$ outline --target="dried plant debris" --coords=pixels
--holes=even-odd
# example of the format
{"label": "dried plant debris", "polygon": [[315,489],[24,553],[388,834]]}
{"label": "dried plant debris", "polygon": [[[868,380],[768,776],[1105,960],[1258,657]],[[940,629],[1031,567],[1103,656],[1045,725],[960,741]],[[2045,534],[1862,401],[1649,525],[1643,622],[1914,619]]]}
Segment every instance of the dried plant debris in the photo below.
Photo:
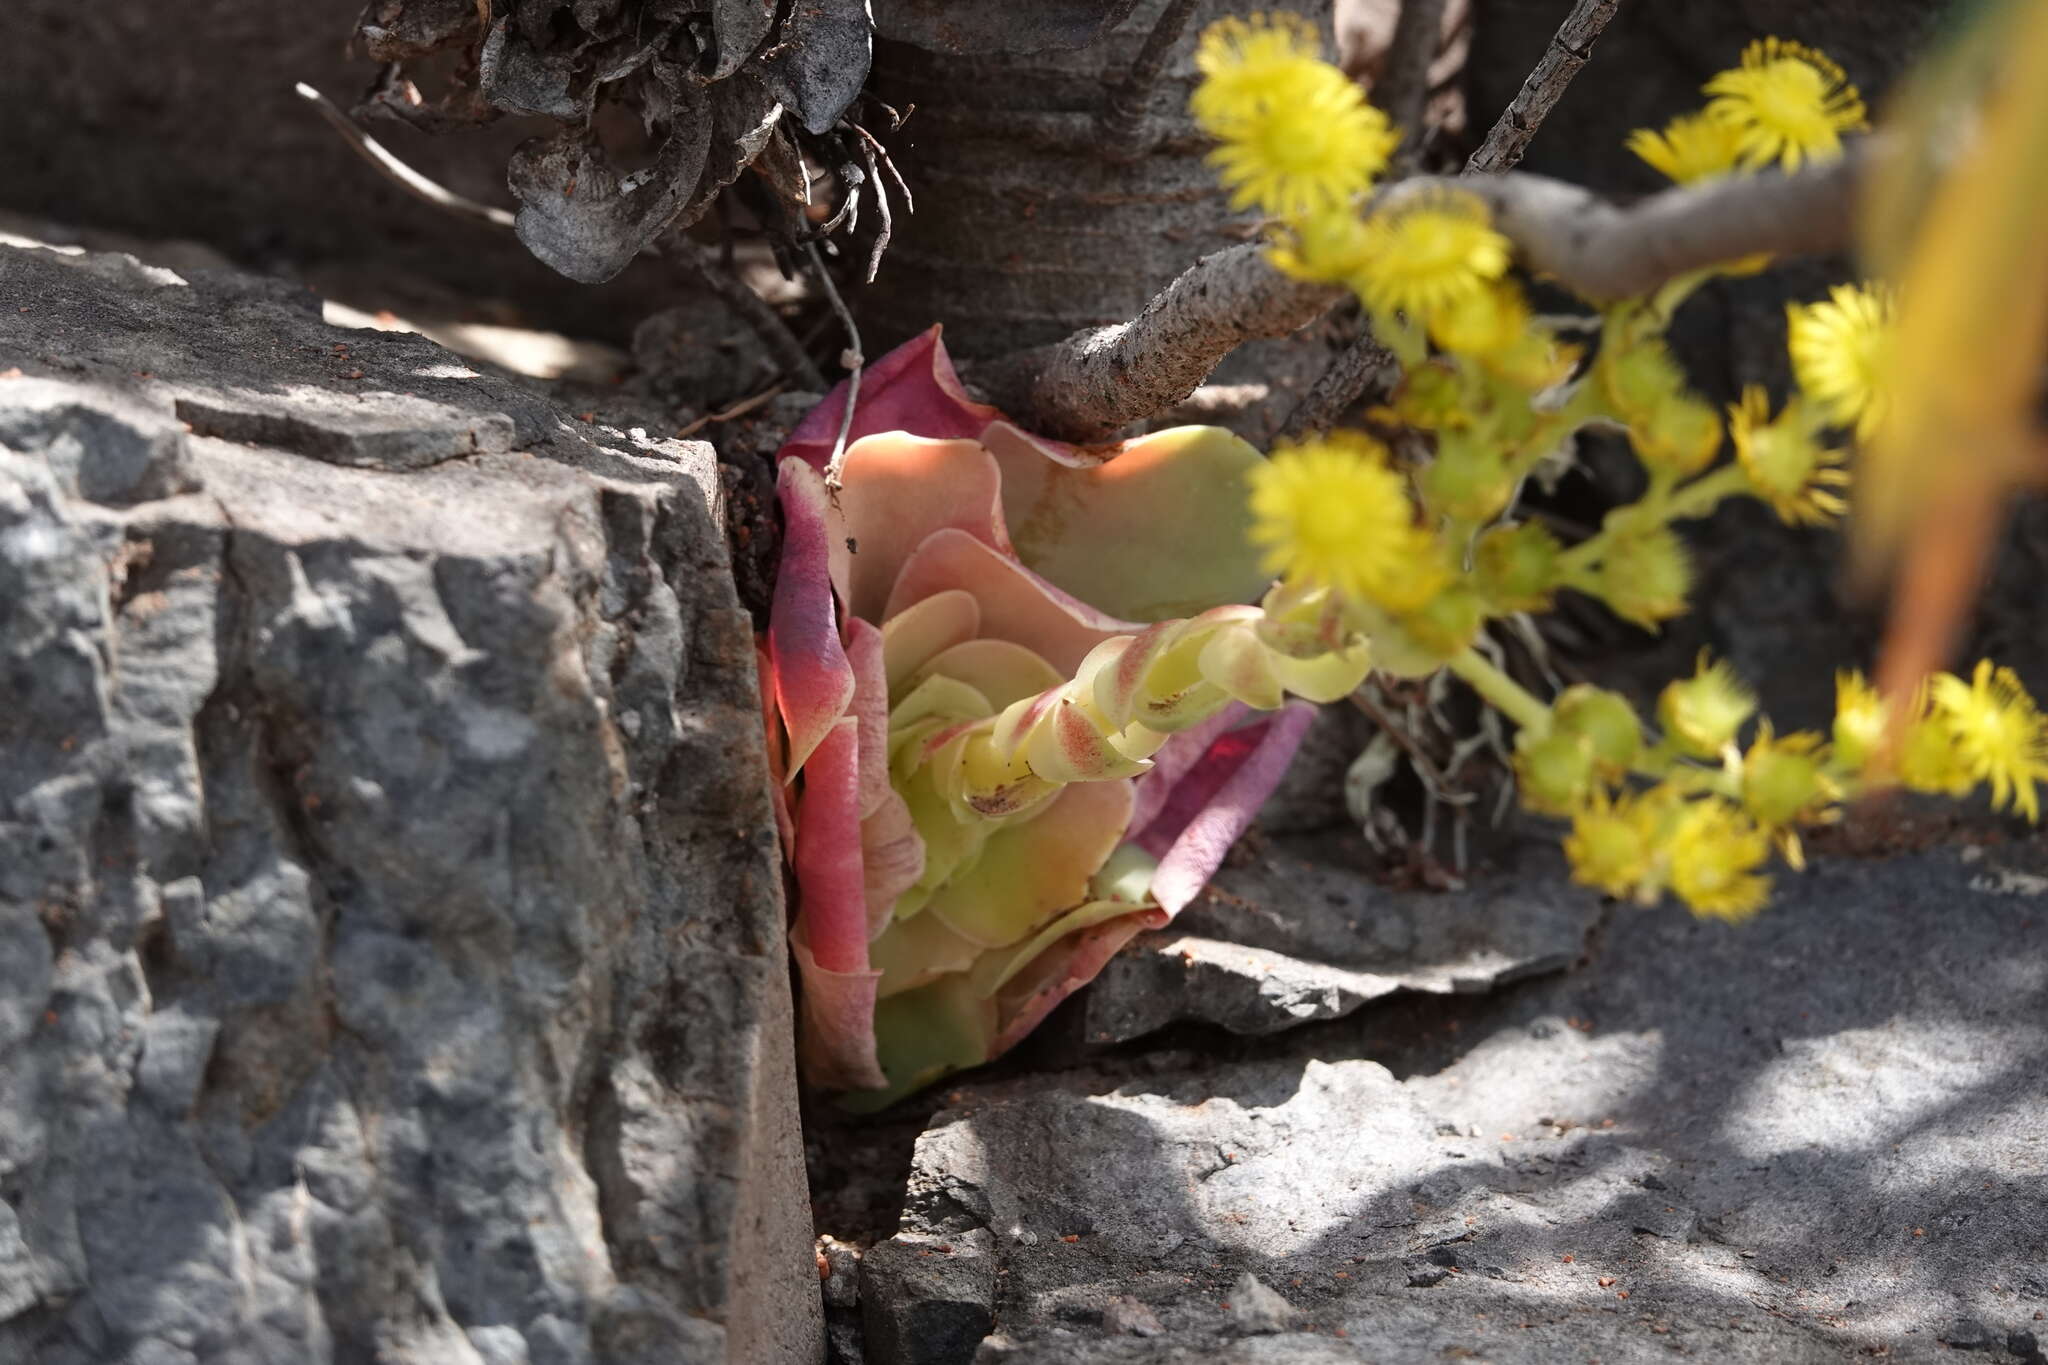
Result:
{"label": "dried plant debris", "polygon": [[[475,126],[506,115],[555,119],[560,128],[521,144],[508,167],[519,237],[538,258],[572,279],[592,283],[610,279],[667,229],[696,223],[727,187],[740,186],[751,215],[784,253],[823,234],[856,228],[863,194],[878,225],[869,274],[887,242],[893,207],[909,208],[909,194],[878,139],[855,117],[864,101],[893,130],[896,113],[863,96],[875,33],[947,52],[1080,47],[1128,15],[1134,0],[1040,0],[994,7],[975,0],[882,0],[872,17],[864,0],[492,0],[369,0],[356,34],[383,70],[355,111],[358,116],[396,119],[433,132]],[[813,222],[809,163],[836,176],[841,201],[822,223]]]}
{"label": "dried plant debris", "polygon": [[[790,227],[799,230],[807,185],[793,195],[785,169],[802,163],[799,134],[824,135],[839,127],[865,81],[871,51],[865,0],[807,0],[780,20],[773,0],[372,0],[357,29],[367,51],[388,65],[357,114],[398,118],[430,130],[481,123],[506,114],[558,119],[559,130],[521,144],[508,170],[518,205],[516,233],[536,256],[568,277],[595,283],[615,275],[662,231],[701,218],[718,195],[778,141],[766,199],[791,205]],[[454,59],[436,72],[446,91],[430,101],[403,65],[438,55]]]}

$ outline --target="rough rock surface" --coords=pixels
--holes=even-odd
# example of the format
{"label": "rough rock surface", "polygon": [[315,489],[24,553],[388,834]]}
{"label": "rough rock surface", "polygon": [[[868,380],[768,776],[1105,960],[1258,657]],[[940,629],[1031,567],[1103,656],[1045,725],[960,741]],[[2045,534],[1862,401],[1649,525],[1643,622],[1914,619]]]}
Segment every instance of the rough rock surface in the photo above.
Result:
{"label": "rough rock surface", "polygon": [[345,333],[321,325],[316,298],[274,282],[140,267],[130,258],[0,248],[0,1031],[0,1362],[679,1362],[816,1360],[822,1351],[795,1117],[777,856],[754,698],[752,642],[706,501],[716,475],[706,450],[587,426],[412,335]]}
{"label": "rough rock surface", "polygon": [[[946,1359],[1008,1365],[1608,1360],[1935,1361],[1966,1347],[1993,1361],[2039,1361],[2048,1329],[2048,939],[2048,848],[2033,840],[1822,864],[1748,926],[1698,922],[1675,910],[1616,910],[1591,968],[1476,999],[1385,1007],[1225,1053],[1101,1061],[1093,1070],[956,1089],[919,1141],[898,1246],[985,1233],[995,1246],[994,1334]],[[901,1315],[915,1307],[893,1299],[866,1312]]]}
{"label": "rough rock surface", "polygon": [[1456,893],[1393,890],[1370,879],[1356,834],[1328,833],[1262,840],[1244,851],[1169,929],[1144,935],[1110,963],[1084,998],[1082,1027],[1089,1042],[1122,1042],[1178,1021],[1210,1022],[1240,1034],[1261,1034],[1344,1015],[1395,992],[1478,993],[1526,976],[1561,970],[1578,958],[1598,914],[1595,902],[1557,876],[1555,847],[1525,842],[1511,860]]}

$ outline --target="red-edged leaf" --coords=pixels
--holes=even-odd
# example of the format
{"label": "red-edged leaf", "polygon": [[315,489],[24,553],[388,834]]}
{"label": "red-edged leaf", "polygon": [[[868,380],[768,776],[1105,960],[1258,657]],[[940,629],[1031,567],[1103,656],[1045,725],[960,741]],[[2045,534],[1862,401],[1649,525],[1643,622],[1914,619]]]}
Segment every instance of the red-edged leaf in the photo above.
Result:
{"label": "red-edged leaf", "polygon": [[1170,914],[1176,914],[1197,896],[1279,782],[1314,717],[1314,706],[1292,701],[1268,719],[1222,735],[1170,790],[1164,803],[1143,830],[1134,835],[1136,843],[1161,861],[1151,883],[1152,896]]}
{"label": "red-edged leaf", "polygon": [[[880,432],[903,431],[930,438],[976,438],[1001,415],[994,407],[970,399],[941,343],[941,329],[937,324],[864,369],[849,442]],[[782,457],[800,457],[821,471],[829,459],[845,410],[849,383],[843,380],[799,424],[779,451]]]}
{"label": "red-edged leaf", "polygon": [[786,780],[796,774],[852,702],[856,683],[841,641],[829,572],[830,558],[827,546],[829,505],[822,478],[801,460],[784,460],[779,471],[779,493],[785,521],[783,546],[767,635],[774,693],[789,739]]}

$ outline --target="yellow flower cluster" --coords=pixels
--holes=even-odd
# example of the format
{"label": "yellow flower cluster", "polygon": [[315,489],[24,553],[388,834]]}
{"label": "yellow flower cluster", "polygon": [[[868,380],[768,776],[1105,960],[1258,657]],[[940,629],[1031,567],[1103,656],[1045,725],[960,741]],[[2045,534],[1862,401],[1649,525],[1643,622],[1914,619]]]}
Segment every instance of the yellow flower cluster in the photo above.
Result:
{"label": "yellow flower cluster", "polygon": [[[1296,15],[1265,15],[1214,24],[1201,39],[1193,113],[1221,145],[1211,156],[1236,204],[1272,215],[1270,260],[1288,275],[1349,287],[1403,373],[1374,423],[1410,433],[1398,459],[1380,439],[1349,432],[1282,448],[1251,476],[1252,538],[1292,599],[1319,605],[1289,628],[1369,641],[1374,668],[1403,675],[1449,668],[1516,725],[1514,768],[1524,806],[1571,822],[1564,846],[1577,880],[1643,904],[1672,894],[1698,914],[1739,921],[1769,899],[1772,858],[1803,867],[1801,830],[1836,818],[1843,803],[1888,782],[1959,796],[1985,784],[1995,806],[2038,818],[2038,783],[2048,779],[2048,722],[2011,672],[1982,663],[1970,677],[1935,676],[1907,703],[1891,707],[1856,673],[1840,677],[1833,731],[1778,733],[1728,664],[1707,660],[1659,694],[1652,736],[1620,695],[1581,684],[1544,705],[1471,648],[1490,619],[1548,608],[1564,587],[1595,596],[1620,616],[1652,631],[1687,610],[1694,573],[1676,522],[1706,515],[1729,496],[1752,495],[1790,525],[1828,525],[1845,515],[1850,474],[1839,432],[1867,440],[1885,419],[1884,378],[1897,306],[1883,286],[1853,285],[1787,311],[1787,346],[1799,390],[1780,405],[1754,385],[1724,410],[1694,392],[1663,337],[1680,302],[1706,279],[1762,268],[1759,258],[1676,278],[1650,296],[1605,303],[1592,363],[1534,312],[1512,274],[1513,248],[1481,194],[1441,182],[1371,191],[1400,139],[1323,56],[1316,29]],[[1833,60],[1803,45],[1766,38],[1705,85],[1706,107],[1629,137],[1629,149],[1680,185],[1833,159],[1866,120],[1862,99]],[[1593,422],[1624,428],[1647,474],[1645,493],[1571,546],[1540,524],[1514,521],[1520,488]]]}
{"label": "yellow flower cluster", "polygon": [[1202,34],[1195,60],[1202,79],[1190,101],[1191,113],[1219,145],[1210,155],[1237,208],[1257,208],[1279,220],[1269,259],[1288,275],[1349,286],[1378,318],[1428,327],[1430,339],[1451,353],[1504,358],[1503,369],[1541,387],[1556,381],[1547,343],[1531,344],[1532,320],[1517,290],[1503,281],[1510,261],[1510,243],[1492,227],[1489,210],[1476,195],[1443,189],[1412,195],[1361,216],[1362,201],[1399,143],[1399,135],[1343,72],[1323,59],[1320,36],[1300,15],[1276,13],[1220,20]]}
{"label": "yellow flower cluster", "polygon": [[1794,171],[1807,162],[1830,160],[1842,154],[1842,134],[1867,128],[1865,104],[1838,64],[1813,48],[1772,37],[1756,40],[1743,53],[1738,66],[1715,75],[1703,88],[1711,99],[1703,111],[1680,115],[1659,131],[1639,128],[1626,140],[1628,148],[1675,183],[1685,185],[1776,165]]}
{"label": "yellow flower cluster", "polygon": [[1657,707],[1665,738],[1630,759],[1630,771],[1656,782],[1641,792],[1616,784],[1575,731],[1561,696],[1547,731],[1518,738],[1518,773],[1547,809],[1573,819],[1564,847],[1576,880],[1615,896],[1650,903],[1669,890],[1700,915],[1743,919],[1764,905],[1771,888],[1764,866],[1774,848],[1794,869],[1804,866],[1798,829],[1835,820],[1841,802],[1895,780],[1915,790],[1961,797],[1988,783],[1993,806],[2039,821],[2037,782],[2048,779],[2048,722],[2011,670],[1980,662],[1968,680],[1949,674],[1936,675],[1901,708],[1895,741],[1888,706],[1858,672],[1839,674],[1832,736],[1803,731],[1779,737],[1763,719],[1745,750],[1738,739],[1755,715],[1755,698],[1725,663],[1703,659],[1694,677],[1667,685]]}
{"label": "yellow flower cluster", "polygon": [[1321,42],[1313,26],[1299,15],[1284,13],[1218,21],[1202,35],[1195,62],[1204,79],[1191,99],[1191,110],[1202,127],[1221,142],[1210,158],[1233,193],[1234,208],[1256,207],[1277,216],[1308,216],[1336,209],[1349,214],[1349,204],[1378,177],[1399,140],[1382,113],[1365,102],[1358,86],[1321,58]]}

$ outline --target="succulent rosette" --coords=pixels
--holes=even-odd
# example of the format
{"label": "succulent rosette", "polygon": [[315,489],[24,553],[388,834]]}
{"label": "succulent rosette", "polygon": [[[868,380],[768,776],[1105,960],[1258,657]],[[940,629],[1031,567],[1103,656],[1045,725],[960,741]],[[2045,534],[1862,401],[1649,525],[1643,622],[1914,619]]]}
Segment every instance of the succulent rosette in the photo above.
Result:
{"label": "succulent rosette", "polygon": [[934,328],[866,370],[849,431],[840,489],[828,490],[824,471],[845,414],[844,384],[798,427],[779,454],[778,487],[786,533],[761,665],[780,818],[799,903],[791,938],[803,985],[802,1065],[811,1081],[879,1103],[1008,1049],[1141,930],[1162,925],[1195,897],[1281,776],[1313,711],[1284,693],[1327,699],[1353,687],[1366,668],[1364,643],[1341,634],[1315,596],[1274,589],[1263,608],[1243,604],[1268,585],[1248,538],[1247,477],[1263,457],[1223,429],[1187,426],[1104,447],[1075,448],[1030,437],[963,391]]}

